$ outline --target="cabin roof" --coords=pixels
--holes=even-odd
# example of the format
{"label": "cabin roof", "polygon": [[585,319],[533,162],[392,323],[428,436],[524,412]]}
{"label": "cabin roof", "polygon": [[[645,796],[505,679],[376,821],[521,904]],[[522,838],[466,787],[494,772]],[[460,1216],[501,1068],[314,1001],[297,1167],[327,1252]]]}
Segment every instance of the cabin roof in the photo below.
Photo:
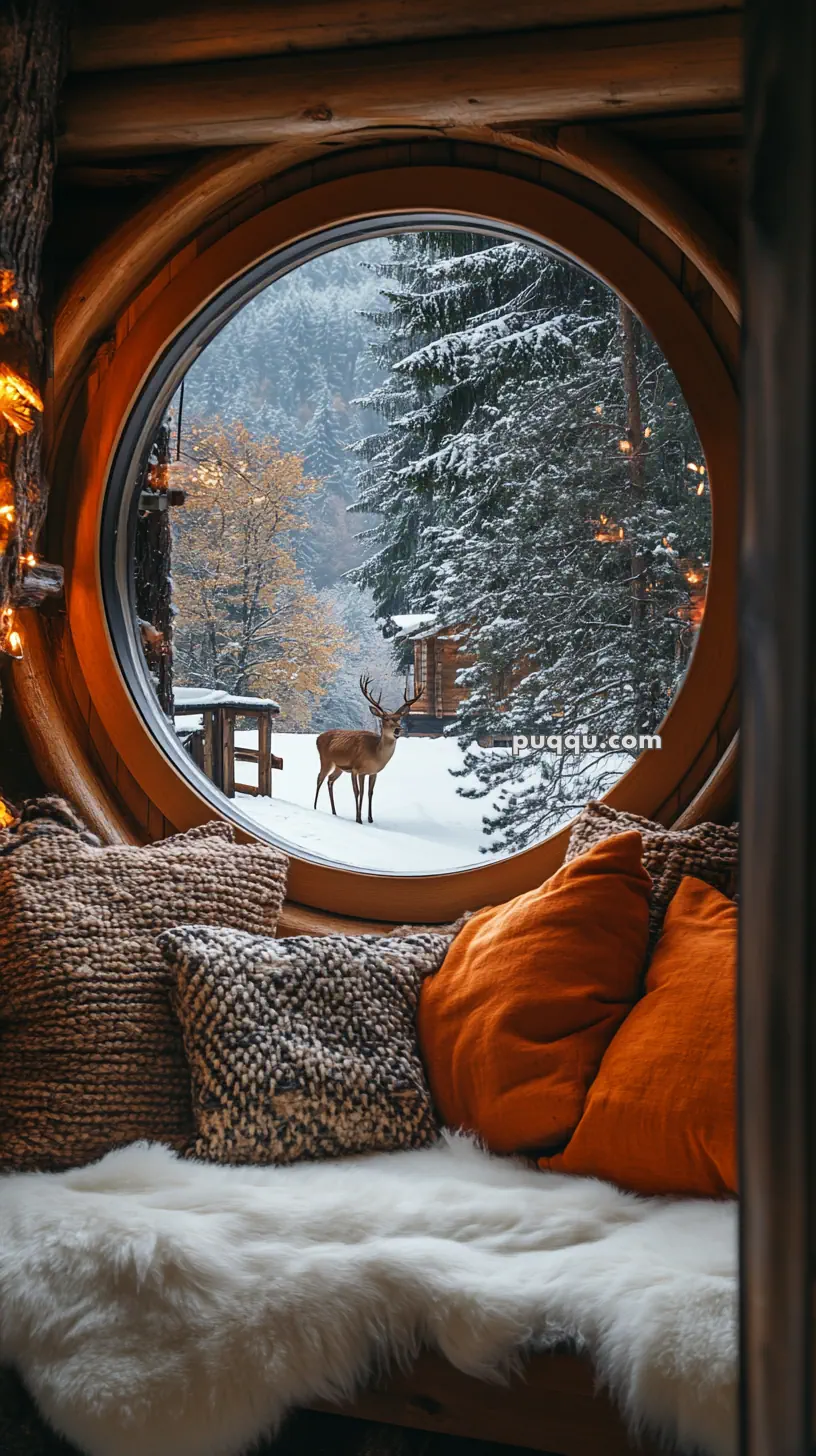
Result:
{"label": "cabin roof", "polygon": [[188,713],[199,713],[215,707],[227,707],[233,709],[260,712],[265,711],[275,715],[280,714],[280,704],[275,700],[231,694],[220,690],[209,690],[198,687],[175,687],[173,695],[175,708],[182,708]]}
{"label": "cabin roof", "polygon": [[396,629],[396,640],[420,640],[437,635],[440,631],[444,630],[443,625],[438,623],[430,613],[419,613],[417,614],[402,614],[392,615],[387,618],[385,625]]}

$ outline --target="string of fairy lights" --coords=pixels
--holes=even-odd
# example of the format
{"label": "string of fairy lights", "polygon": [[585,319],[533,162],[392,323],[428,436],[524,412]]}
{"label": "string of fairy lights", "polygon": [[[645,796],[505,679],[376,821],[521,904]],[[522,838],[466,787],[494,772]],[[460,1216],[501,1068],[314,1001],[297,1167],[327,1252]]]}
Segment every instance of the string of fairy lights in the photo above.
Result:
{"label": "string of fairy lights", "polygon": [[[33,383],[7,363],[0,361],[0,422],[19,438],[34,429],[37,415],[43,411],[43,401]],[[10,550],[18,549],[19,525],[15,483],[6,466],[0,465],[0,555],[5,556]],[[19,660],[23,655],[23,642],[14,607],[10,601],[0,602],[0,654]],[[5,335],[20,304],[12,271],[4,268],[0,273],[0,336]],[[37,565],[37,558],[33,551],[25,550],[20,557],[20,565],[23,570]]]}
{"label": "string of fairy lights", "polygon": [[[705,567],[698,562],[682,557],[665,535],[662,539],[663,549],[676,558],[676,565],[689,589],[689,602],[684,617],[695,627],[699,626],[704,609],[707,574]],[[598,518],[592,520],[594,538],[598,543],[619,545],[627,538],[624,528],[602,512]],[[685,469],[693,476],[698,477],[694,493],[699,497],[704,494],[707,486],[707,471],[704,465],[694,461],[688,461]],[[618,452],[623,455],[632,455],[634,446],[631,438],[623,437],[616,441]],[[592,412],[600,417],[604,414],[604,404],[596,404]],[[650,425],[643,429],[643,437],[648,440],[653,433]],[[647,584],[646,592],[652,588]]]}

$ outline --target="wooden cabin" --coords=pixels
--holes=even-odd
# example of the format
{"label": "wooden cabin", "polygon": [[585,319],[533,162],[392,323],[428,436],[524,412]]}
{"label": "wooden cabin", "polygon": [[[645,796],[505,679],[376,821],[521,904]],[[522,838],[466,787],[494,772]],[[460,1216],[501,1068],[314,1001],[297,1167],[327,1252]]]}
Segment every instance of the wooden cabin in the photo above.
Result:
{"label": "wooden cabin", "polygon": [[[802,1456],[814,1450],[813,1285],[816,1262],[816,1065],[812,688],[816,667],[812,580],[816,546],[814,248],[816,244],[816,11],[812,0],[600,0],[270,0],[30,0],[4,6],[0,24],[0,496],[0,825],[20,825],[19,806],[46,793],[61,796],[100,846],[141,849],[232,815],[208,790],[148,695],[123,564],[134,459],[190,360],[272,267],[293,267],[317,240],[367,236],[412,218],[484,224],[556,248],[610,284],[653,333],[679,379],[702,442],[711,484],[714,541],[705,616],[682,688],[663,727],[663,752],[643,755],[608,797],[608,806],[677,830],[742,821],[739,988],[741,1264],[741,1450],[745,1456]],[[322,1408],[298,1449],[363,1450],[366,1421],[438,1433],[431,1452],[536,1450],[556,1456],[631,1456],[653,1448],[637,1440],[582,1352],[536,1353],[506,1387],[475,1378],[428,1348],[411,1367],[377,1377],[355,1398],[305,1402]],[[378,875],[293,851],[278,936],[370,935],[404,923],[441,925],[541,886],[565,859],[566,828],[520,854],[440,875]],[[436,732],[455,709],[454,628],[414,629],[415,676],[428,684],[412,724]],[[75,1449],[51,1432],[14,1376],[2,1372],[0,1441],[9,1453]],[[9,980],[20,934],[0,904],[0,983]],[[236,815],[240,848],[262,840]],[[139,877],[138,894],[149,897],[159,881]]]}
{"label": "wooden cabin", "polygon": [[421,614],[397,614],[388,619],[385,630],[398,646],[408,642],[413,643],[413,660],[411,670],[412,694],[420,684],[424,690],[411,709],[407,719],[407,729],[411,734],[437,736],[455,717],[458,706],[465,695],[465,689],[456,681],[459,670],[474,660],[459,649],[460,629],[455,626],[441,626]]}

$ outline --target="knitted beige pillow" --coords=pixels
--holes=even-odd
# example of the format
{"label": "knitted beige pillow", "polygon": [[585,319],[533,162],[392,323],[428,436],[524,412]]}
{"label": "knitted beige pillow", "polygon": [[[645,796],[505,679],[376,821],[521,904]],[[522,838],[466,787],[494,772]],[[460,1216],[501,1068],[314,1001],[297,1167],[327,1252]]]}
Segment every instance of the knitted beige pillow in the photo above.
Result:
{"label": "knitted beige pillow", "polygon": [[264,845],[235,845],[229,827],[217,822],[146,847],[102,847],[65,806],[57,810],[28,805],[21,820],[0,838],[0,1168],[59,1169],[88,1163],[117,1145],[148,1138],[183,1148],[194,1131],[189,1078],[180,1031],[169,1002],[169,976],[155,939],[161,930],[191,920],[273,935],[284,896],[287,862],[281,852]]}
{"label": "knitted beige pillow", "polygon": [[739,826],[705,823],[683,830],[673,830],[637,815],[613,809],[601,802],[590,801],[577,817],[572,826],[565,861],[577,858],[602,840],[635,829],[641,834],[643,845],[642,863],[652,877],[650,920],[650,949],[654,945],[661,931],[668,906],[684,876],[694,876],[734,899],[737,891],[739,841]]}
{"label": "knitted beige pillow", "polygon": [[164,932],[159,941],[176,975],[173,1002],[181,1024],[193,1085],[193,1103],[198,1135],[193,1150],[198,1158],[225,1163],[279,1163],[422,1146],[438,1138],[439,1130],[417,1042],[416,1015],[421,980],[439,969],[451,942],[451,934],[428,932],[401,937],[327,935],[273,940],[195,924]]}

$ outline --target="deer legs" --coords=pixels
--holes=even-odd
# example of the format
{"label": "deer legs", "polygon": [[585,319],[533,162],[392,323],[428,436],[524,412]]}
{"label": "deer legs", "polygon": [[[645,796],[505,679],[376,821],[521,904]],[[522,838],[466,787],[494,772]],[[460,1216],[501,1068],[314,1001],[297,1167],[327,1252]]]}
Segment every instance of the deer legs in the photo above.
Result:
{"label": "deer legs", "polygon": [[[316,810],[321,786],[328,775],[328,789],[332,812],[335,817],[337,813],[334,797],[333,786],[344,770],[334,767],[330,773],[327,768],[322,768],[318,775],[314,803]],[[356,822],[362,823],[362,810],[365,791],[365,783],[366,775],[351,772],[351,776],[354,793],[356,816]],[[373,824],[372,801],[376,774],[368,775],[368,822]]]}
{"label": "deer legs", "polygon": [[[335,805],[333,789],[334,784],[343,772],[343,769],[335,769],[328,775],[328,788],[332,814],[336,816],[337,811]],[[318,776],[314,804],[316,810],[320,788],[329,770],[322,768]],[[356,788],[355,790],[355,803],[356,801]],[[356,776],[352,775],[353,780]]]}
{"label": "deer legs", "polygon": [[[362,810],[365,791],[366,774],[351,774],[355,800],[356,822],[362,823]],[[373,824],[372,801],[376,775],[371,773],[368,777],[368,822]]]}
{"label": "deer legs", "polygon": [[322,766],[318,775],[314,803],[314,808],[316,811],[320,789],[326,776],[327,770],[323,770]]}
{"label": "deer legs", "polygon": [[328,776],[328,786],[329,796],[331,804],[332,814],[336,816],[337,811],[335,805],[333,787],[335,782],[342,775],[343,769],[336,769]]}

